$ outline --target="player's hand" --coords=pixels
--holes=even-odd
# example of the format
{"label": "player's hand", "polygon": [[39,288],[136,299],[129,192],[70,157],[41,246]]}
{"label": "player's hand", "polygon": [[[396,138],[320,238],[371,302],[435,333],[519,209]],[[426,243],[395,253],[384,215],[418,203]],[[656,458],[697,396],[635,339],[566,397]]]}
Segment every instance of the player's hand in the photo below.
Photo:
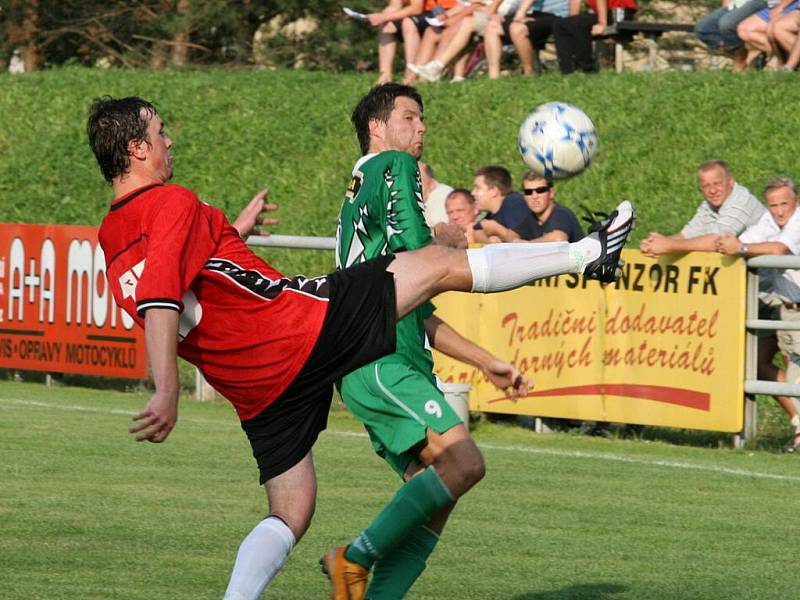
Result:
{"label": "player's hand", "polygon": [[456,248],[466,248],[468,245],[467,237],[463,229],[455,223],[438,223],[433,227],[434,240],[436,244]]}
{"label": "player's hand", "polygon": [[591,35],[594,36],[599,36],[604,34],[606,28],[606,24],[596,23],[598,24],[593,25],[591,29]]}
{"label": "player's hand", "polygon": [[155,443],[160,443],[166,440],[171,431],[175,426],[177,418],[178,392],[161,392],[157,390],[143,410],[132,418],[136,423],[129,428],[129,432],[135,435],[136,442],[148,441]]}
{"label": "player's hand", "polygon": [[491,382],[499,389],[503,390],[513,398],[525,397],[528,393],[532,386],[530,380],[524,375],[519,372],[510,362],[495,359],[482,369]]}
{"label": "player's hand", "polygon": [[273,203],[267,203],[266,200],[269,194],[269,189],[263,189],[255,195],[234,221],[233,226],[238,231],[241,238],[245,239],[250,235],[269,235],[268,231],[258,226],[274,225],[278,223],[278,219],[265,216],[266,214],[277,210],[278,206]]}

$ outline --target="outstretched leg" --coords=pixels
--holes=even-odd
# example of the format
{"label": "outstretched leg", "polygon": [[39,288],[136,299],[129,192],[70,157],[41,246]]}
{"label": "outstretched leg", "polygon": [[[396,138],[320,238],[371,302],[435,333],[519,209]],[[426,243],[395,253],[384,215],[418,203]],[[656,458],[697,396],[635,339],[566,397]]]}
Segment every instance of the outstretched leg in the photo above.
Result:
{"label": "outstretched leg", "polygon": [[513,243],[493,244],[479,248],[459,250],[433,245],[415,251],[399,253],[387,269],[395,276],[398,316],[401,317],[432,297],[445,291],[498,292],[516,288],[541,278],[568,273],[584,273],[587,277],[606,282],[614,281],[622,249],[634,225],[635,213],[631,204],[625,200],[604,220],[593,225],[590,235],[577,243],[558,242],[534,244],[526,243]]}

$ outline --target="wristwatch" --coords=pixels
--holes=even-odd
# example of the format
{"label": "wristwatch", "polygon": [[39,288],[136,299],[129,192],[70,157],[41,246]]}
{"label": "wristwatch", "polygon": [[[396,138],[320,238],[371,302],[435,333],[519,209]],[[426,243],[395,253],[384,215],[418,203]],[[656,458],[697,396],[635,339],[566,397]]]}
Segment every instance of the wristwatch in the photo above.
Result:
{"label": "wristwatch", "polygon": [[740,244],[739,254],[742,255],[746,255],[748,252],[748,245],[744,243]]}

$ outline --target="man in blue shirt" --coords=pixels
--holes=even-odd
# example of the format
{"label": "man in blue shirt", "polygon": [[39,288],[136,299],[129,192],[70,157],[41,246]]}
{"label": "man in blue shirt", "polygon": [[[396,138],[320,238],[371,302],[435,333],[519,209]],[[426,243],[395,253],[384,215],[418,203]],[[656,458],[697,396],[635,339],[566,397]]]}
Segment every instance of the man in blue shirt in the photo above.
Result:
{"label": "man in blue shirt", "polygon": [[524,222],[531,217],[530,210],[520,194],[512,190],[512,179],[508,170],[501,166],[492,165],[482,167],[475,172],[472,194],[475,199],[475,203],[479,210],[488,212],[486,217],[475,225],[475,243],[486,243],[504,241],[496,232],[506,230],[515,231],[520,238],[521,236],[517,229],[524,226]]}

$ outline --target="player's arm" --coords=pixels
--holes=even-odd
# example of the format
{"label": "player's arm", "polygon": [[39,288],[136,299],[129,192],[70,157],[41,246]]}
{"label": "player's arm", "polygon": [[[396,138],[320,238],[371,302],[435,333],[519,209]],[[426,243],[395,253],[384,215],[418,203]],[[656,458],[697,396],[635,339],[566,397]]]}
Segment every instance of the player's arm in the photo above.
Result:
{"label": "player's arm", "polygon": [[150,308],[145,314],[145,339],[147,351],[156,390],[144,409],[132,418],[136,423],[130,427],[129,432],[136,434],[136,441],[163,442],[174,427],[177,421],[179,382],[177,363],[177,347],[179,311],[165,308]]}
{"label": "player's arm", "polygon": [[434,315],[425,318],[425,327],[428,338],[435,349],[451,357],[479,368],[497,388],[508,391],[514,397],[527,395],[531,385],[530,381],[515,368],[511,363],[499,359],[480,346],[462,336],[446,323]]}

